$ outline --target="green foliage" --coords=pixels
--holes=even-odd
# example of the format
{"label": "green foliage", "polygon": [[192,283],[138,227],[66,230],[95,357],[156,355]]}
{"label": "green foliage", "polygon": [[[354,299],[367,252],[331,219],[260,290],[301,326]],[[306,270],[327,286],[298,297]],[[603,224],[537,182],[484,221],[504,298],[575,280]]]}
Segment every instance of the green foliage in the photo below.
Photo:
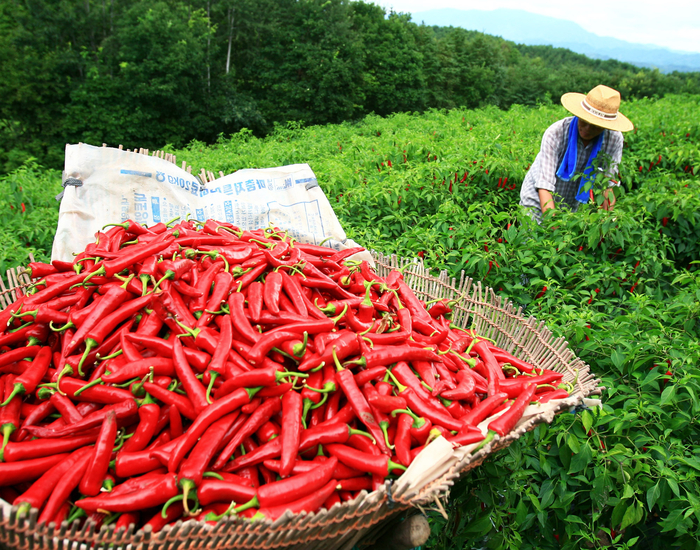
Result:
{"label": "green foliage", "polygon": [[[573,213],[558,210],[538,227],[518,206],[520,186],[547,126],[567,113],[559,106],[432,110],[420,114],[370,115],[356,122],[304,127],[300,123],[278,124],[268,137],[257,138],[250,129],[220,139],[212,147],[196,141],[181,150],[168,149],[192,165],[216,172],[309,163],[349,236],[370,249],[424,259],[426,265],[459,278],[461,271],[524,308],[524,313],[545,322],[555,336],[561,336],[601,381],[603,407],[560,414],[551,425],[542,425],[464,476],[450,493],[447,519],[430,512],[433,535],[426,547],[438,549],[489,548],[526,549],[588,548],[693,549],[700,539],[700,428],[700,283],[699,218],[698,96],[672,96],[625,102],[623,110],[636,124],[637,132],[627,134],[614,212],[599,210],[602,180],[594,190],[596,201]],[[0,201],[3,249],[17,255],[4,257],[5,266],[22,264],[27,245],[39,256],[48,252],[57,209],[53,196],[60,190],[60,175],[29,164],[2,179],[12,191]],[[21,201],[28,205],[24,214],[17,212]]]}
{"label": "green foliage", "polygon": [[663,74],[616,61],[592,60],[567,50],[518,45],[493,36],[457,28],[429,27],[412,22],[409,15],[389,12],[369,2],[345,0],[176,0],[104,2],[99,1],[33,0],[20,4],[4,0],[0,2],[0,57],[4,77],[0,85],[0,173],[7,173],[33,157],[50,167],[60,168],[65,142],[82,142],[156,150],[168,144],[178,148],[194,140],[210,144],[221,134],[230,135],[246,128],[263,137],[289,122],[311,125],[354,121],[370,113],[385,116],[400,112],[423,112],[429,109],[478,108],[489,104],[505,110],[512,105],[548,105],[568,91],[585,91],[602,82],[619,89],[625,98],[660,97],[670,93],[700,93],[700,73]]}
{"label": "green foliage", "polygon": [[60,172],[43,170],[34,161],[29,161],[25,165],[0,179],[0,186],[3,190],[0,200],[0,225],[2,232],[0,251],[0,273],[4,274],[8,268],[27,265],[31,252],[37,261],[50,261],[51,250],[58,220],[59,203],[54,198],[62,189]]}

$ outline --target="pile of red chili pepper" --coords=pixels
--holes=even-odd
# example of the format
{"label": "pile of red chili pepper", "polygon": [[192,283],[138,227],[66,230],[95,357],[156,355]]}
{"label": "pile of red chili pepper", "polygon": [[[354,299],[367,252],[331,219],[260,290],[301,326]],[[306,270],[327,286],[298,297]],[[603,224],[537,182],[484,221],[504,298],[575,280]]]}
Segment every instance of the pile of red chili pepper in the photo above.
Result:
{"label": "pile of red chili pepper", "polygon": [[[37,508],[40,522],[85,521],[157,529],[181,519],[216,521],[227,514],[275,519],[285,512],[317,511],[356,497],[401,474],[423,448],[440,435],[457,445],[483,442],[511,431],[530,402],[567,397],[559,372],[540,370],[450,322],[453,305],[448,299],[423,304],[405,282],[399,269],[382,278],[364,261],[351,261],[358,248],[343,251],[297,242],[279,229],[248,231],[212,220],[146,227],[131,221],[105,227],[73,262],[31,263],[27,269],[36,282],[0,315],[0,425],[3,437],[0,468],[0,497],[26,510]],[[485,437],[477,425],[498,413]]]}

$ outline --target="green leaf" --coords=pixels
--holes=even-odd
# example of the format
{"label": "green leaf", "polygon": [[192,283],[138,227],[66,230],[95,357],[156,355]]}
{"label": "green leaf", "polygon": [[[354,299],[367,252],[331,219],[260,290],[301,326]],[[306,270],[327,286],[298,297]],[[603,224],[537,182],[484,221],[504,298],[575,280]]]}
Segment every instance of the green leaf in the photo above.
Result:
{"label": "green leaf", "polygon": [[529,492],[527,495],[537,510],[540,511],[542,510],[539,500],[536,495],[532,494],[534,493]]}
{"label": "green leaf", "polygon": [[520,500],[516,508],[515,519],[516,523],[520,524],[524,522],[528,513],[528,509],[522,498]]}
{"label": "green leaf", "polygon": [[620,531],[631,525],[638,523],[643,517],[643,509],[640,502],[636,501],[633,505],[627,508],[621,522],[620,527]]}
{"label": "green leaf", "polygon": [[571,450],[575,454],[580,452],[580,444],[578,440],[575,435],[570,433],[567,438],[567,444],[568,446]]}
{"label": "green leaf", "polygon": [[592,451],[590,447],[586,441],[581,447],[580,451],[573,456],[569,469],[569,474],[574,473],[582,471],[590,464],[592,456]]}
{"label": "green leaf", "polygon": [[593,423],[593,417],[588,410],[584,410],[581,414],[581,419],[586,435],[591,430]]}
{"label": "green leaf", "polygon": [[469,534],[479,535],[482,536],[488,533],[492,528],[491,517],[488,512],[480,517],[468,523],[465,528],[465,532]]}
{"label": "green leaf", "polygon": [[626,356],[618,349],[614,350],[611,355],[611,359],[616,368],[622,373],[624,365],[626,362]]}
{"label": "green leaf", "polygon": [[653,508],[661,493],[661,490],[658,482],[653,486],[647,490],[647,504],[650,513]]}
{"label": "green leaf", "polygon": [[676,393],[676,387],[674,383],[673,385],[666,387],[662,393],[661,398],[658,405],[662,406],[672,400]]}
{"label": "green leaf", "polygon": [[629,507],[626,501],[621,501],[614,507],[611,518],[611,525],[616,526],[622,522],[623,518],[626,514]]}
{"label": "green leaf", "polygon": [[678,484],[676,480],[671,477],[668,477],[664,478],[666,482],[676,496],[676,497],[680,497],[680,492]]}

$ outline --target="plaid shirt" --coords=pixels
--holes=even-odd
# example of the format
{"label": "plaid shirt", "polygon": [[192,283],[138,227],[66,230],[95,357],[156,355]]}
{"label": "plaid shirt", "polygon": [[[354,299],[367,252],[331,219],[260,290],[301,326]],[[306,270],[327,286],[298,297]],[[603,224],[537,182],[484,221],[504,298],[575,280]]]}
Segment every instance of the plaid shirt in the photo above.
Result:
{"label": "plaid shirt", "polygon": [[[573,211],[577,210],[580,204],[575,198],[580,184],[580,177],[574,178],[567,182],[558,177],[556,173],[563,159],[567,146],[569,126],[574,117],[567,117],[551,125],[545,132],[543,136],[540,151],[526,175],[521,188],[520,197],[520,204],[532,209],[532,213],[539,222],[542,215],[538,189],[545,189],[551,192],[558,207],[567,206]],[[617,131],[604,130],[600,154],[609,156],[613,161],[605,171],[607,176],[612,179],[617,173],[617,168],[622,156],[623,142],[622,133]],[[585,148],[581,139],[578,135],[578,141],[576,167],[574,173],[581,173],[585,169],[593,144],[592,140]],[[612,186],[620,183],[611,183]]]}

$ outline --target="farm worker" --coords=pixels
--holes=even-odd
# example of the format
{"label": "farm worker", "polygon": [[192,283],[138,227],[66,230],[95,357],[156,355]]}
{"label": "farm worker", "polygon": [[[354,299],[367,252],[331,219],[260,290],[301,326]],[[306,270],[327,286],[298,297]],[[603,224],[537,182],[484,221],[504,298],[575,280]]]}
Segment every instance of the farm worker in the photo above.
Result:
{"label": "farm worker", "polygon": [[604,201],[601,207],[610,211],[615,203],[615,199],[612,187],[620,184],[614,180],[622,156],[623,142],[622,132],[633,130],[633,123],[618,111],[621,99],[618,91],[603,85],[598,85],[586,95],[579,93],[566,93],[561,98],[561,103],[573,116],[557,121],[546,130],[542,139],[540,151],[526,175],[521,188],[520,202],[539,223],[544,212],[557,206],[569,208],[575,212],[581,203],[586,203],[592,195],[585,184],[594,179],[596,170],[601,171],[610,179],[610,186],[604,190]]}

